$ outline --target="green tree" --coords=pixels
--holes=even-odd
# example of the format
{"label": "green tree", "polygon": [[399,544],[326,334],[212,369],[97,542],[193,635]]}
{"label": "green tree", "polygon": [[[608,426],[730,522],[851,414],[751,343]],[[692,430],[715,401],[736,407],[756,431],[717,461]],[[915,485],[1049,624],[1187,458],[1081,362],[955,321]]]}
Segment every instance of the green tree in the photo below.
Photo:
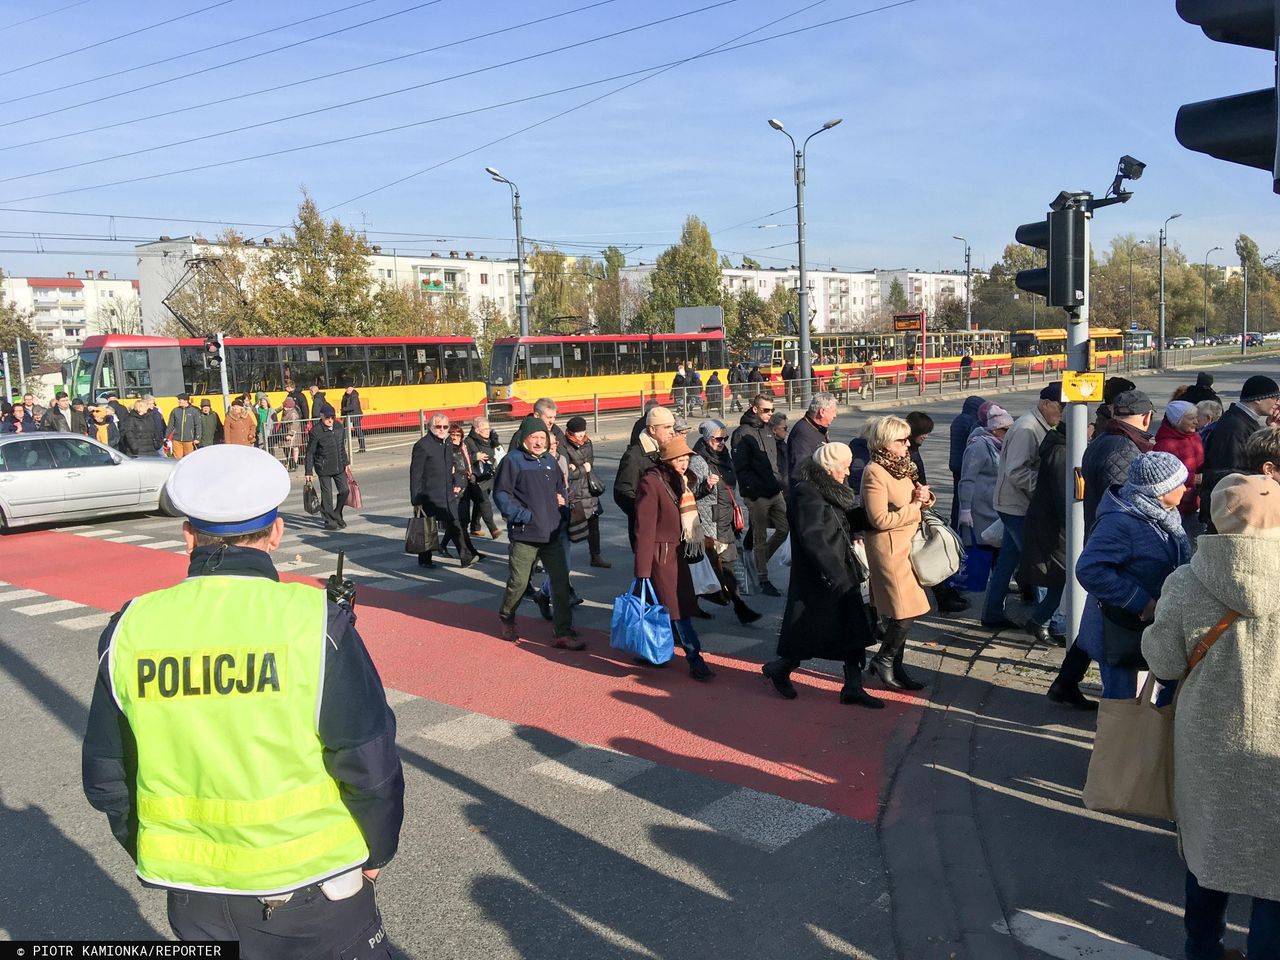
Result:
{"label": "green tree", "polygon": [[528,259],[529,267],[535,276],[530,309],[531,332],[544,333],[585,326],[589,316],[594,266],[588,258],[573,258],[553,248],[535,247]]}
{"label": "green tree", "polygon": [[[189,262],[173,265],[165,279],[173,289],[166,298],[170,307],[202,334],[223,333],[228,336],[252,336],[263,332],[256,308],[258,276],[261,256],[259,249],[248,245],[244,237],[229,227],[209,244],[201,243],[199,254]],[[187,337],[191,334],[175,317],[171,317],[161,325],[160,332],[164,336]]]}
{"label": "green tree", "polygon": [[697,216],[690,215],[683,226],[679,242],[666,250],[658,257],[655,267],[649,278],[650,294],[637,320],[644,329],[655,331],[670,331],[674,329],[674,312],[677,307],[722,305],[723,297],[720,261],[712,244],[710,234],[705,224]]}
{"label": "green tree", "polygon": [[593,320],[595,332],[601,334],[615,334],[623,332],[625,293],[620,272],[625,265],[625,255],[615,246],[610,245],[603,252],[603,264],[595,270],[590,286],[589,313]]}
{"label": "green tree", "polygon": [[767,313],[765,301],[751,288],[745,288],[725,295],[722,305],[725,317],[725,335],[733,354],[742,354],[755,338],[775,335],[777,331]]}
{"label": "green tree", "polygon": [[930,329],[941,330],[966,330],[966,306],[964,300],[955,296],[945,295],[936,305],[928,320]]}
{"label": "green tree", "polygon": [[762,269],[760,262],[751,257],[744,254],[742,257],[741,268],[758,270]]}
{"label": "green tree", "polygon": [[908,302],[903,285],[899,278],[895,277],[892,281],[886,303],[888,309],[892,312],[901,312],[906,310],[908,306]]}
{"label": "green tree", "polygon": [[361,235],[336,220],[326,221],[306,191],[291,231],[274,244],[260,262],[257,272],[256,305],[264,333],[288,336],[360,336],[377,330],[377,291],[367,262],[372,249]]}

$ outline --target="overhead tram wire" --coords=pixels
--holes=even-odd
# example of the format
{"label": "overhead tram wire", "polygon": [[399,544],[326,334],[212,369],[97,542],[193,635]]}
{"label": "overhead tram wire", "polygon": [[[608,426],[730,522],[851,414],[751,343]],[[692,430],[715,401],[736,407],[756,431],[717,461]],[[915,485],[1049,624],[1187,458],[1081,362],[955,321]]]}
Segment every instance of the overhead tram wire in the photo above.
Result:
{"label": "overhead tram wire", "polygon": [[57,61],[67,57],[150,31],[209,11],[238,1],[236,0],[220,0],[214,3],[189,12],[80,47],[19,66],[0,71],[0,77],[7,76],[25,70]]}
{"label": "overhead tram wire", "polygon": [[0,27],[0,32],[27,24],[83,5],[91,1],[89,0],[78,0],[76,2],[39,14]]}
{"label": "overhead tram wire", "polygon": [[[339,138],[174,170],[17,198],[0,199],[0,204],[12,204],[124,185],[206,170],[348,142],[480,113],[507,106],[516,105],[641,74],[657,74],[692,61],[738,50],[829,26],[885,10],[914,3],[919,0],[898,0],[887,5],[742,43],[726,42],[732,46],[722,45],[692,56],[550,91],[437,117]],[[358,200],[475,153],[605,98],[650,77],[645,76],[635,81],[541,120],[360,195],[325,208],[325,212]],[[798,15],[827,0],[818,1],[778,20]],[[744,35],[756,32],[780,21],[775,20]],[[275,224],[272,229],[285,229],[288,224]]]}
{"label": "overhead tram wire", "polygon": [[728,227],[718,229],[714,231],[710,231],[710,235],[714,235],[731,231],[754,223],[759,220],[771,218],[780,214],[795,210],[795,203],[788,206],[764,215],[746,220]]}
{"label": "overhead tram wire", "polygon": [[[80,107],[93,105],[181,80],[188,79],[300,46],[409,13],[442,2],[442,0],[425,0],[412,6],[312,37],[246,56],[107,95],[1,123],[0,128],[66,112]],[[222,3],[230,3],[236,0],[221,0]]]}
{"label": "overhead tram wire", "polygon": [[378,2],[378,0],[360,0],[358,2],[324,13],[193,50],[89,78],[80,80],[6,100],[0,100],[0,106],[19,102],[112,78],[207,52],[329,17],[360,7]]}
{"label": "overhead tram wire", "polygon": [[499,69],[532,61],[664,24],[738,2],[738,0],[715,0],[715,2],[687,11],[535,53],[384,92],[288,115],[211,133],[51,168],[35,172],[0,178],[0,183],[42,176],[201,142],[366,103],[493,71]]}
{"label": "overhead tram wire", "polygon": [[879,7],[768,37],[742,43],[737,41],[806,12],[827,0],[815,0],[802,8],[754,28],[698,54],[645,70],[633,71],[622,76],[633,76],[638,73],[648,74],[619,87],[507,134],[336,204],[324,208],[324,212],[352,203],[469,156],[579,110],[692,61],[819,28],[869,15],[913,3],[918,0],[897,0]]}
{"label": "overhead tram wire", "polygon": [[8,145],[0,145],[2,151],[78,137],[119,127],[180,114],[188,114],[196,110],[229,103],[341,76],[466,44],[537,25],[614,3],[620,0],[596,0],[582,6],[415,51],[307,78],[217,99],[76,131]]}

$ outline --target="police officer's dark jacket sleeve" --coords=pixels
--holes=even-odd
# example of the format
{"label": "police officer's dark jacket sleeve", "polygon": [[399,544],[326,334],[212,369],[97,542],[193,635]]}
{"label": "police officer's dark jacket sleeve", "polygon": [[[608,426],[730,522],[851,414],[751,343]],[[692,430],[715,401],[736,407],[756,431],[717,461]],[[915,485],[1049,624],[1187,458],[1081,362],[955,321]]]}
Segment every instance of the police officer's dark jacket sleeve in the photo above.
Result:
{"label": "police officer's dark jacket sleeve", "polygon": [[[355,627],[355,615],[346,607],[330,603],[328,612],[325,669],[318,724],[326,768],[339,785],[342,798],[361,830],[370,851],[367,868],[378,868],[390,861],[397,849],[403,814],[404,777],[395,744],[396,722],[376,669]],[[99,638],[99,666],[82,753],[82,776],[85,795],[93,807],[107,814],[114,835],[131,856],[136,856],[137,818],[135,792],[137,748],[132,733],[112,694],[106,656],[119,613]],[[197,576],[215,569],[224,574],[279,578],[267,553],[253,548],[199,548],[192,554],[189,576]]]}

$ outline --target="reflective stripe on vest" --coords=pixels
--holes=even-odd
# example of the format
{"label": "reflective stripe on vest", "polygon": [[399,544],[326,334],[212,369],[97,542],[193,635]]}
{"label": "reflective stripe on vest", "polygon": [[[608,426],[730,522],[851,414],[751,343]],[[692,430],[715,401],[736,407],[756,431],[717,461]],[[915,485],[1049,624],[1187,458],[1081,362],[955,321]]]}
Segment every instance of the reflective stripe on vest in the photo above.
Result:
{"label": "reflective stripe on vest", "polygon": [[259,577],[201,576],[133,600],[116,625],[107,654],[113,693],[137,741],[138,876],[161,886],[262,896],[295,889],[366,863],[369,849],[324,765],[317,724],[324,669],[327,612],[324,592],[303,584],[286,584]]}

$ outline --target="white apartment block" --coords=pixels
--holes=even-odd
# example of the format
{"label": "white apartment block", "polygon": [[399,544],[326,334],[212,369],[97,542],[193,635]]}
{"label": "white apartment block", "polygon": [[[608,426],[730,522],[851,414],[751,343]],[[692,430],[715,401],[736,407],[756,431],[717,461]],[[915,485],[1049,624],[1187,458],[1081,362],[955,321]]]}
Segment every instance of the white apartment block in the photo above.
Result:
{"label": "white apartment block", "polygon": [[[907,309],[913,312],[921,310],[933,313],[944,300],[953,299],[965,302],[967,298],[966,277],[963,272],[943,272],[937,273],[898,269],[876,271],[880,287],[881,302],[888,303],[893,282],[897,280],[902,286],[907,303]],[[975,271],[973,277],[980,275]]]}
{"label": "white apartment block", "polygon": [[[815,269],[807,271],[808,305],[814,327],[820,331],[855,331],[869,328],[878,320],[882,291],[875,272],[851,272]],[[766,302],[777,288],[797,290],[799,286],[799,271],[795,268],[730,268],[722,268],[722,284],[726,292],[735,293],[748,289],[752,290]],[[622,275],[630,281],[643,285],[654,268],[652,264],[640,264],[622,269]]]}
{"label": "white apartment block", "polygon": [[140,333],[139,281],[115,278],[106,270],[85,270],[82,275],[70,272],[60,277],[36,277],[4,276],[0,295],[5,301],[14,303],[19,311],[31,315],[31,323],[36,332],[48,338],[53,357],[59,361],[68,359],[88,335],[111,332]]}
{"label": "white apartment block", "polygon": [[[374,245],[369,259],[370,273],[375,283],[414,287],[429,296],[461,295],[471,311],[477,310],[483,300],[491,300],[498,310],[509,317],[515,317],[518,298],[517,260],[494,260],[467,252],[450,251],[447,255],[436,253],[406,255]],[[161,329],[173,318],[162,302],[185,273],[189,261],[198,257],[215,257],[225,252],[218,245],[203,239],[189,236],[175,239],[166,237],[136,247],[144,329],[149,335]],[[271,249],[270,238],[246,247],[247,255],[261,257]],[[532,296],[533,274],[526,263],[526,287]]]}

